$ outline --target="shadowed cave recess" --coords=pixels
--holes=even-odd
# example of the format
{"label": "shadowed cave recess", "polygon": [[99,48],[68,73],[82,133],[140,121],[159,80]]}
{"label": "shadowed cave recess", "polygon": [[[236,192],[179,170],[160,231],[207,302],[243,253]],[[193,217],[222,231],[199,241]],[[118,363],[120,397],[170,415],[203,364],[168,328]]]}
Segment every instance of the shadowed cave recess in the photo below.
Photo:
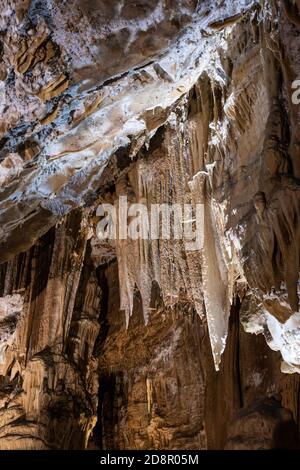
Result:
{"label": "shadowed cave recess", "polygon": [[[0,450],[78,449],[126,450],[299,449],[300,416],[300,283],[299,275],[300,217],[300,0],[2,0],[0,12]],[[155,205],[198,205],[203,209],[202,225],[195,224],[203,242],[197,249],[189,249],[184,239],[163,238],[102,240],[99,234],[99,206],[106,203],[119,207],[121,198],[149,209]]]}

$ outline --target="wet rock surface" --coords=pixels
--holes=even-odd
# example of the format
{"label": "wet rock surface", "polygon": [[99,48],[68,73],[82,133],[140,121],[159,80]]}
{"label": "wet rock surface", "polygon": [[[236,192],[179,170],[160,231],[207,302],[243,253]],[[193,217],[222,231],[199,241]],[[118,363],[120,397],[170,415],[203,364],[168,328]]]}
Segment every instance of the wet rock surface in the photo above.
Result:
{"label": "wet rock surface", "polygon": [[[299,41],[300,9],[299,1],[204,1],[182,0],[109,1],[2,0],[0,18],[0,449],[102,448],[107,449],[160,449],[285,448],[284,428],[296,447],[299,425],[300,318],[299,299],[300,105],[292,102],[293,82],[300,77]],[[97,239],[97,206],[104,202],[115,203],[125,195],[131,203],[156,204],[201,204],[205,212],[197,231],[204,244],[192,252],[182,240],[120,240],[110,243]]]}

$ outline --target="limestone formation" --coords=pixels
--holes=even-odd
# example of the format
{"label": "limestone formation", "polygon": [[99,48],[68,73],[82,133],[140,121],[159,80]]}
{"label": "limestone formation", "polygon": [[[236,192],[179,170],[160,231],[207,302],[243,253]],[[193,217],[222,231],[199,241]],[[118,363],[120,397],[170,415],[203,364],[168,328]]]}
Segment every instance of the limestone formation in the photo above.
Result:
{"label": "limestone formation", "polygon": [[[300,426],[300,291],[299,270],[300,254],[300,106],[293,98],[295,80],[300,80],[300,0],[109,0],[2,0],[0,15],[0,449],[252,449],[297,448]],[[195,250],[183,238],[165,237],[101,240],[99,205],[110,204],[117,210],[125,198],[129,205],[142,204],[149,212],[154,205],[202,208],[185,214],[185,225],[191,222],[200,244]],[[160,229],[169,221],[162,216]]]}

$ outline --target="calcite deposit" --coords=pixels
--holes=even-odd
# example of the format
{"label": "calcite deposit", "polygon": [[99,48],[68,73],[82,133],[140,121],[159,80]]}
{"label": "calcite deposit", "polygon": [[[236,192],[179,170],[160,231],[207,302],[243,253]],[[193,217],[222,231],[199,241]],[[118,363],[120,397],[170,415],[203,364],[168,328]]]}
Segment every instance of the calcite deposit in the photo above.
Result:
{"label": "calcite deposit", "polygon": [[[1,0],[0,19],[0,449],[263,449],[298,448],[300,426],[300,277],[300,99],[300,0]],[[100,204],[119,206],[124,197],[129,204],[142,204],[150,211],[153,205],[201,206],[201,223],[193,224],[201,244],[195,250],[182,239],[158,237],[103,240],[99,237]],[[195,220],[191,212],[183,223]]]}

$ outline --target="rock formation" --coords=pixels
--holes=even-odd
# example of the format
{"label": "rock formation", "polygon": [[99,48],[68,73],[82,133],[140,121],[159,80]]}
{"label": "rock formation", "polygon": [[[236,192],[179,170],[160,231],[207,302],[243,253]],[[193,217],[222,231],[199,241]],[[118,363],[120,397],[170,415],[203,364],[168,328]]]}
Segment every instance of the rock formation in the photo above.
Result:
{"label": "rock formation", "polygon": [[[300,100],[294,99],[300,77],[300,0],[109,0],[2,0],[0,15],[0,439],[0,449],[248,449],[297,448],[300,426],[300,311],[299,307],[300,191]],[[183,239],[168,237],[104,240],[98,234],[100,204],[112,204],[116,209],[123,199],[132,204],[142,204],[149,209],[155,204],[201,207],[201,225],[193,225],[202,246],[191,250]],[[194,220],[195,213],[188,213],[185,222]]]}

